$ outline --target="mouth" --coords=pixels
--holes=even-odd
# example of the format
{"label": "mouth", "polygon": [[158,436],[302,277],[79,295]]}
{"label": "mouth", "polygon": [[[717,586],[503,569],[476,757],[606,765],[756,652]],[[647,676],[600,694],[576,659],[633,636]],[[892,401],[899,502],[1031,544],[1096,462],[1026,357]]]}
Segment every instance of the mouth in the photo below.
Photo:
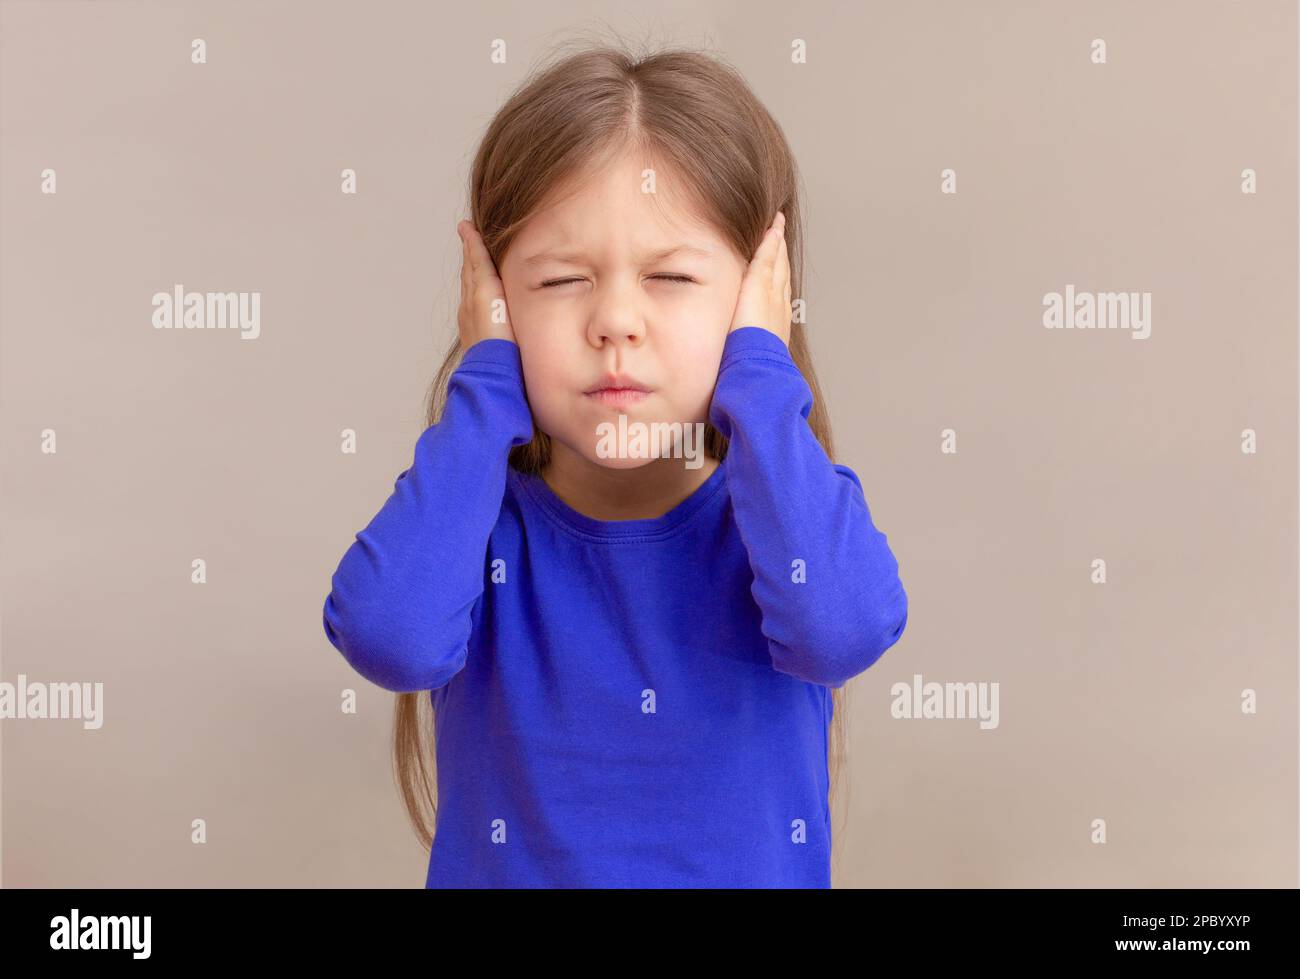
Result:
{"label": "mouth", "polygon": [[649,388],[636,380],[621,374],[610,373],[584,392],[584,397],[608,405],[623,405],[635,403],[645,400],[651,392]]}
{"label": "mouth", "polygon": [[650,392],[640,387],[601,387],[584,392],[584,397],[608,405],[623,405],[635,403],[642,401],[648,397]]}

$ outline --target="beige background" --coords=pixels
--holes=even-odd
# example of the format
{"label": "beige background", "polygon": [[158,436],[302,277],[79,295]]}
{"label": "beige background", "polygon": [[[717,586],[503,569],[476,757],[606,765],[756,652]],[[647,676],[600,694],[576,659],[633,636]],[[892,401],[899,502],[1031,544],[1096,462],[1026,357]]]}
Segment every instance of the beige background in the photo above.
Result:
{"label": "beige background", "polygon": [[[392,696],[353,674],[321,630],[321,609],[336,562],[411,460],[428,382],[452,334],[466,172],[476,140],[504,96],[551,44],[608,23],[632,38],[710,46],[737,64],[787,131],[807,185],[809,327],[840,447],[898,557],[911,611],[904,639],[850,686],[852,786],[837,847],[836,886],[1294,886],[1297,882],[1297,16],[1294,2],[493,4],[4,2],[2,9],[3,594],[0,679],[103,681],[105,727],[88,732],[76,721],[3,722],[3,883],[12,886],[422,886],[427,862],[405,820],[389,769]],[[262,291],[262,336],[152,329],[150,296],[177,283],[198,291]],[[1152,292],[1152,336],[1044,330],[1041,299],[1070,283],[1080,290]],[[889,687],[916,672],[930,680],[999,682],[1001,722],[891,720]],[[342,168],[358,170],[360,194],[339,194]],[[809,64],[789,64],[790,39],[807,39]],[[360,714],[339,713],[342,688],[358,690]],[[359,454],[339,453],[342,428],[358,430]],[[208,40],[208,64],[189,64],[192,38]],[[208,584],[189,583],[193,557],[209,561]],[[956,168],[959,194],[938,193],[944,167]],[[1093,558],[1107,559],[1109,584],[1089,583]],[[1089,62],[1092,38],[1107,40],[1109,64]],[[39,452],[41,429],[57,430],[58,455]],[[58,195],[39,193],[45,167],[58,170]],[[208,820],[207,845],[189,842],[193,818]],[[1258,691],[1258,715],[1240,713],[1242,689]],[[1259,194],[1239,192],[1245,167],[1258,171]],[[958,454],[940,453],[940,431],[957,430]],[[1240,453],[1245,427],[1258,431],[1259,454]],[[496,37],[508,41],[507,65],[487,59]],[[1094,818],[1107,820],[1108,843],[1089,842]]]}

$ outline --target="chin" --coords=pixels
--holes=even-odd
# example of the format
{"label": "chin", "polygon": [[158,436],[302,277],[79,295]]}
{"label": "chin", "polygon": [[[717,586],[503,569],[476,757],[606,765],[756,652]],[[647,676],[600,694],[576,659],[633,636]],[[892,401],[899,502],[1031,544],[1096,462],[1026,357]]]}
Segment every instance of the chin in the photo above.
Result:
{"label": "chin", "polygon": [[590,462],[601,467],[613,470],[631,470],[640,468],[656,460],[649,458],[627,457],[601,457],[593,451],[583,453],[584,457]]}

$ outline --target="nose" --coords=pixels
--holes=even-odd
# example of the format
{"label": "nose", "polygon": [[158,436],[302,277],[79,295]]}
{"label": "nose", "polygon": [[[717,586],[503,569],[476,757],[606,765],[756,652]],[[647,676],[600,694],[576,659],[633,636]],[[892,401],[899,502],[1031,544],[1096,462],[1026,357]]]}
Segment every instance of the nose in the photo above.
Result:
{"label": "nose", "polygon": [[617,345],[638,346],[643,342],[645,334],[644,318],[631,292],[611,284],[605,287],[606,295],[599,298],[592,313],[588,328],[588,337],[593,346],[599,348],[609,344]]}
{"label": "nose", "polygon": [[639,346],[644,338],[644,329],[636,325],[613,326],[595,325],[589,332],[589,336],[594,346],[603,347],[608,343],[615,346],[626,345],[632,347]]}

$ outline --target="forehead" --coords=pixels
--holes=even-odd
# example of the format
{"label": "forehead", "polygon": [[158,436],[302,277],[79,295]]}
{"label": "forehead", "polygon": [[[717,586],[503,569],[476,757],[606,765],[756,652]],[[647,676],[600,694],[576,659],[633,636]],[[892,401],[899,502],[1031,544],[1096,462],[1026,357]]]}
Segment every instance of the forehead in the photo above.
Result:
{"label": "forehead", "polygon": [[704,261],[725,256],[731,248],[718,231],[703,219],[688,193],[674,183],[677,176],[631,155],[624,155],[605,165],[596,167],[559,190],[528,219],[511,245],[512,258],[526,269],[548,262],[603,257],[653,261],[671,256]]}

